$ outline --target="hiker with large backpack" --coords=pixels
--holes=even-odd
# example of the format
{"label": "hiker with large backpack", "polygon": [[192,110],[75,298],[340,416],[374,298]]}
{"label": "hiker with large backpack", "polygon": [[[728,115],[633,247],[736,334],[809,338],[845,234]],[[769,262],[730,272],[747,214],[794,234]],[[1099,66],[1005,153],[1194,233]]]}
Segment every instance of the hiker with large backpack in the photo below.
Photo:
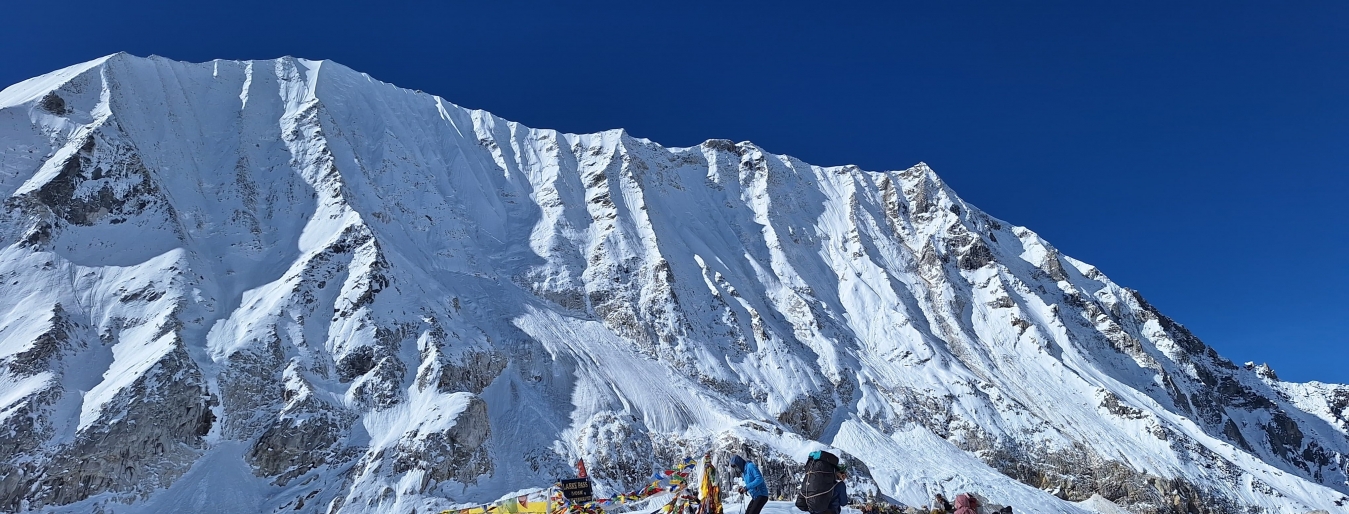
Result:
{"label": "hiker with large backpack", "polygon": [[741,476],[744,485],[738,488],[741,494],[749,493],[751,500],[745,510],[745,514],[760,514],[761,510],[768,500],[768,489],[762,474],[754,463],[748,462],[738,454],[731,458],[731,466],[733,474]]}
{"label": "hiker with large backpack", "polygon": [[842,506],[850,504],[846,491],[846,486],[843,481],[846,477],[846,466],[841,465],[837,456],[825,451],[817,451],[810,454],[806,464],[806,470],[795,504],[798,509],[813,514],[839,514]]}

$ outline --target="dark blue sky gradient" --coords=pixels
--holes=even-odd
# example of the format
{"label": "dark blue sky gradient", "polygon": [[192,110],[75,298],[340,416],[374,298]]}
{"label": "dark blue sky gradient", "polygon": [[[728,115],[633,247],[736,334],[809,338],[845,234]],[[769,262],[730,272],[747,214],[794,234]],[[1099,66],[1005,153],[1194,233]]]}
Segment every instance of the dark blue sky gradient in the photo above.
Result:
{"label": "dark blue sky gradient", "polygon": [[829,2],[717,2],[700,5],[648,2],[553,3],[479,0],[474,2],[378,2],[243,1],[204,6],[194,2],[28,2],[6,6],[0,32],[0,83],[6,84],[117,51],[195,61],[293,56],[334,60],[394,84],[422,90],[534,126],[583,133],[618,127],[669,146],[691,146],[711,137],[744,140],[821,165],[856,164],[871,170],[898,169],[926,161],[967,200],[995,216],[1035,230],[1067,254],[1096,265],[1117,282],[1133,288],[1232,360],[1269,362],[1284,380],[1349,382],[1349,214],[1349,1],[1175,3],[1171,2],[887,2],[839,7]]}

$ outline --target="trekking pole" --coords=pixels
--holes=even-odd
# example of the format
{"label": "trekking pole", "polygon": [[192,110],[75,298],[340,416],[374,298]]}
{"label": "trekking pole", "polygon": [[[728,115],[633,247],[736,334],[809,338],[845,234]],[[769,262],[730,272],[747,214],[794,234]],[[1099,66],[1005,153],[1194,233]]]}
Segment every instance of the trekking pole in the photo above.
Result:
{"label": "trekking pole", "polygon": [[742,491],[739,493],[742,501],[742,514],[746,514],[747,513],[747,509],[748,503],[744,501],[745,496],[745,492]]}

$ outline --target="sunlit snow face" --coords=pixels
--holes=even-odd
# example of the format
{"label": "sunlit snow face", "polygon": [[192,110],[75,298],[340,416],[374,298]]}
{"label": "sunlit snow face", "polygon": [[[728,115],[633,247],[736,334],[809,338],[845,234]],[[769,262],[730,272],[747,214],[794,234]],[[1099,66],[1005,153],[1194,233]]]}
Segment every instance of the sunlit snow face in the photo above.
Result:
{"label": "sunlit snow face", "polygon": [[[583,136],[536,130],[381,83],[332,63],[296,60],[193,64],[120,56],[82,65],[0,92],[0,186],[32,212],[0,219],[0,233],[35,242],[0,249],[0,365],[0,422],[14,423],[22,406],[46,397],[45,423],[67,429],[22,438],[64,475],[28,476],[0,505],[49,480],[104,480],[104,470],[56,464],[154,450],[155,455],[102,487],[162,489],[170,461],[178,482],[154,501],[171,505],[221,483],[198,469],[226,469],[256,506],[295,499],[267,484],[303,473],[322,479],[304,503],[378,512],[519,497],[519,487],[546,486],[583,456],[606,488],[703,447],[755,449],[756,469],[773,488],[791,482],[803,456],[821,448],[846,452],[859,475],[847,488],[861,497],[868,487],[910,504],[927,501],[934,491],[974,491],[1029,512],[1088,512],[987,465],[977,452],[1010,443],[1024,466],[1111,466],[1097,476],[1151,495],[1150,475],[1221,490],[1207,469],[1237,469],[1251,486],[1232,498],[1276,507],[1298,498],[1318,506],[1336,501],[1343,478],[1339,463],[1349,444],[1335,428],[1334,389],[1267,391],[1291,386],[1234,366],[1095,268],[1064,256],[1028,229],[1006,226],[963,202],[925,165],[887,173],[819,167],[722,139],[674,150],[615,131]],[[1222,439],[1228,428],[1189,419],[1193,409],[1229,417],[1245,404],[1259,406],[1230,425],[1266,453],[1280,451],[1325,470],[1268,464]],[[203,430],[164,431],[134,420],[164,420]],[[1334,453],[1311,460],[1297,457],[1311,443]],[[31,225],[57,213],[61,226]],[[79,499],[52,489],[52,503]],[[16,372],[14,356],[35,363]]]}

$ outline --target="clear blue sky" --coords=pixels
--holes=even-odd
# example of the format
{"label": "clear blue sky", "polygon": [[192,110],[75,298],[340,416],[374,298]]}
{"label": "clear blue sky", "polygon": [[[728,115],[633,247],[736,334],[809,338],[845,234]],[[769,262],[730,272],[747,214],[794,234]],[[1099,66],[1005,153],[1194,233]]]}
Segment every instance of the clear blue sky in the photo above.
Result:
{"label": "clear blue sky", "polygon": [[0,82],[5,84],[117,51],[187,60],[271,58],[287,55],[334,60],[384,80],[534,126],[581,133],[619,127],[670,146],[693,145],[711,137],[753,141],[769,150],[825,165],[853,163],[877,171],[927,162],[966,199],[997,217],[1037,231],[1066,253],[1098,266],[1117,282],[1135,289],[1233,361],[1269,362],[1284,380],[1349,382],[1349,259],[1349,1],[1175,3],[1171,2],[890,2],[836,7],[835,2],[712,2],[696,6],[665,2],[387,2],[358,5],[335,1],[243,1],[202,6],[197,2],[21,2],[6,6],[0,32]]}

